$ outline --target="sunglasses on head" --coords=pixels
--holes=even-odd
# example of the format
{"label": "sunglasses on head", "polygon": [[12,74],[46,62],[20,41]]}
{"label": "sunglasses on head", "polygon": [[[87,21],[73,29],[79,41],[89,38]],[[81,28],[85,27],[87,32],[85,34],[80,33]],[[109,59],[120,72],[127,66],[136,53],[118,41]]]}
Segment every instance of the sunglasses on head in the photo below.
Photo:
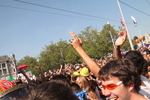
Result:
{"label": "sunglasses on head", "polygon": [[118,86],[122,84],[122,81],[118,82],[116,84],[114,83],[106,85],[102,85],[100,86],[104,89],[113,90],[118,87]]}

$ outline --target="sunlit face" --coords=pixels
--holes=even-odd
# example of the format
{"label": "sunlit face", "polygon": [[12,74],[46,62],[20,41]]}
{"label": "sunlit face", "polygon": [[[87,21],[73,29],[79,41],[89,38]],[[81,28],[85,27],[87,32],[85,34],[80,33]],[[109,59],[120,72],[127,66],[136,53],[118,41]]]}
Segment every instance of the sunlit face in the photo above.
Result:
{"label": "sunlit face", "polygon": [[110,100],[130,100],[130,94],[131,88],[129,87],[125,87],[123,83],[116,77],[111,76],[109,80],[105,81],[102,81],[102,86],[103,84],[102,91],[103,95],[107,96]]}
{"label": "sunlit face", "polygon": [[145,60],[149,63],[150,63],[150,54],[146,54],[146,52],[144,52],[142,53]]}
{"label": "sunlit face", "polygon": [[79,77],[77,77],[76,82],[82,89],[82,84]]}

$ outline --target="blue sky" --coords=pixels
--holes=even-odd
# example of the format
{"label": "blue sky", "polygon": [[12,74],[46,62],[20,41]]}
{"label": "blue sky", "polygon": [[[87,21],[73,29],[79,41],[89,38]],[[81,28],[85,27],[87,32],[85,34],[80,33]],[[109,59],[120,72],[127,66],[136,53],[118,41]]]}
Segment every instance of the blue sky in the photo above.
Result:
{"label": "blue sky", "polygon": [[[55,43],[61,39],[63,40],[67,40],[71,39],[69,32],[73,31],[78,34],[88,26],[92,26],[100,31],[104,25],[109,21],[111,25],[114,25],[117,30],[119,25],[121,27],[120,20],[121,16],[119,10],[116,0],[21,0],[28,2],[41,5],[43,6],[38,6],[20,2],[13,0],[0,0],[0,37],[1,35],[0,44],[0,56],[5,55],[10,55],[11,53],[15,54],[17,60],[19,60],[25,56],[37,57],[46,45],[49,45],[51,40]],[[150,31],[150,0],[120,0],[124,3],[120,3],[128,28],[131,38],[136,35],[139,35],[139,30],[142,35]],[[134,24],[132,24],[131,15],[135,17],[139,25],[135,30]],[[95,17],[85,16],[73,13],[66,12],[61,10],[71,11],[88,15],[97,16]],[[125,4],[129,5],[137,9],[137,10],[133,9]],[[62,10],[50,9],[53,8],[61,9]],[[140,12],[136,10],[144,11]],[[104,20],[103,18],[107,19],[109,20]]]}

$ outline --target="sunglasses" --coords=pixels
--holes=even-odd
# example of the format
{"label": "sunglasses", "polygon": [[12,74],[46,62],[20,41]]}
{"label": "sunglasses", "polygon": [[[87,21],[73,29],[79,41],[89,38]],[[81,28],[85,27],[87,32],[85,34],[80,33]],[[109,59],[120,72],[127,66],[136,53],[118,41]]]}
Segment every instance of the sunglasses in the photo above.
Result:
{"label": "sunglasses", "polygon": [[118,86],[122,84],[122,81],[118,82],[115,84],[102,85],[100,86],[104,89],[108,88],[106,89],[110,90],[113,90],[118,87]]}

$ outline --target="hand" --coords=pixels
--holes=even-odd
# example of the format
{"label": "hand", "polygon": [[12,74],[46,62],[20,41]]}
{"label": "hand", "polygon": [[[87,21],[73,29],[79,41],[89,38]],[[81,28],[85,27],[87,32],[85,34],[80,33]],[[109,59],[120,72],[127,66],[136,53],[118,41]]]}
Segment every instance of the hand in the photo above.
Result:
{"label": "hand", "polygon": [[63,69],[63,65],[61,63],[60,68],[61,69]]}
{"label": "hand", "polygon": [[126,40],[127,36],[127,32],[125,28],[124,31],[120,31],[118,32],[119,36],[115,42],[116,47],[117,46],[119,46],[123,45]]}
{"label": "hand", "polygon": [[38,66],[36,66],[36,68],[38,71],[42,71],[40,67]]}
{"label": "hand", "polygon": [[73,38],[70,42],[72,46],[76,49],[77,49],[77,48],[82,46],[82,42],[80,38],[78,38],[74,32],[70,32],[70,33]]}

